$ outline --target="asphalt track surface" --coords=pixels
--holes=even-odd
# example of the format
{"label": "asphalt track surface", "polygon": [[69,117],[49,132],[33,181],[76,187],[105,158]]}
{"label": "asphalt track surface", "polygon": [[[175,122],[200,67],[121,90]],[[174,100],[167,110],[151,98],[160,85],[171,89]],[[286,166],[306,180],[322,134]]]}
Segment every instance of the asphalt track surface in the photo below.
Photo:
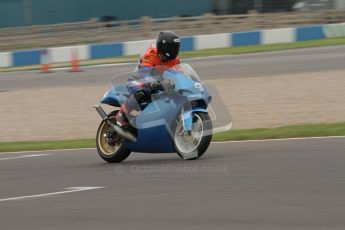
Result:
{"label": "asphalt track surface", "polygon": [[[345,137],[334,138],[248,142],[213,143],[203,158],[195,161],[182,161],[174,154],[143,154],[133,153],[125,162],[115,165],[107,164],[99,158],[95,149],[68,151],[55,151],[20,153],[0,153],[0,229],[84,229],[255,229],[345,229]],[[252,77],[344,69],[345,46],[306,49],[187,60],[197,70],[202,79]],[[70,74],[63,69],[50,74],[39,74],[35,72],[0,73],[0,91],[6,91],[54,87],[108,84],[112,75],[132,70],[133,64],[91,68],[81,73]],[[91,190],[68,192],[70,187],[100,187]]]}
{"label": "asphalt track surface", "polygon": [[[335,46],[331,47],[324,47],[303,49],[249,54],[200,58],[183,60],[192,65],[197,71],[202,80],[209,80],[217,78],[232,78],[255,77],[299,73],[318,72],[343,69],[345,68],[344,62],[345,58],[345,46]],[[129,64],[122,64],[114,66],[86,68],[83,72],[71,74],[65,70],[61,70],[48,74],[41,74],[37,71],[25,72],[4,73],[0,74],[0,91],[8,91],[28,89],[69,86],[67,87],[98,85],[110,84],[112,76],[132,71],[135,66],[134,62]]]}
{"label": "asphalt track surface", "polygon": [[[182,161],[174,154],[142,154],[134,153],[124,162],[116,165],[103,162],[98,156],[95,149],[69,151],[26,153],[10,153],[0,154],[0,217],[1,229],[7,230],[16,229],[38,230],[42,229],[78,229],[82,230],[95,229],[252,229],[274,230],[279,229],[345,229],[345,137],[332,138],[220,143],[212,143],[207,153],[197,161]],[[3,200],[9,198],[62,191],[67,187],[79,187],[98,186],[103,187],[98,189],[17,200]]]}

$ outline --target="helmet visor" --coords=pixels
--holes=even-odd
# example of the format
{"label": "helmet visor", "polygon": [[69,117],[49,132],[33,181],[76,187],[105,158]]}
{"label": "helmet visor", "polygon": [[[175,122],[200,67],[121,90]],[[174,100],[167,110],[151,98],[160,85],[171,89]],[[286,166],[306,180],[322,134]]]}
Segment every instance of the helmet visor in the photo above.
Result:
{"label": "helmet visor", "polygon": [[167,51],[162,54],[168,59],[166,60],[172,60],[176,58],[178,56],[180,47],[180,42],[174,42],[169,44],[166,50]]}

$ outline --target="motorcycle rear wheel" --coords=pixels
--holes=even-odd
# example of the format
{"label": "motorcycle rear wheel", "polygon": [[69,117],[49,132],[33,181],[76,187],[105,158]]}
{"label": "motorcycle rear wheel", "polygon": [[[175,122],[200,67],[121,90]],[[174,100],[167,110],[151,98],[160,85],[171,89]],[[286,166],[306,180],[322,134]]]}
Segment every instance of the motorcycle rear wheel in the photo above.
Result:
{"label": "motorcycle rear wheel", "polygon": [[[106,122],[102,121],[99,126],[97,131],[96,138],[96,146],[98,153],[103,160],[109,163],[118,163],[123,161],[130,155],[131,151],[128,149],[124,147],[124,138],[120,136],[115,132],[114,135],[115,135],[112,139],[112,143],[110,143],[107,139],[106,132],[111,131],[112,131],[112,127]],[[114,118],[118,111],[114,111],[107,116],[111,119],[115,119]]]}

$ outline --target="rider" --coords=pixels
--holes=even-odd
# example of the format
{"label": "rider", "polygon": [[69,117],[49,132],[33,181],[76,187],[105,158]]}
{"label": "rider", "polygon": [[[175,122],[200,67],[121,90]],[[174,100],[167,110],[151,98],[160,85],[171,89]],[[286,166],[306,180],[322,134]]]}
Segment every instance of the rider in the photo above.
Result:
{"label": "rider", "polygon": [[133,111],[135,111],[135,106],[144,102],[150,102],[151,94],[156,91],[164,88],[164,82],[154,81],[149,83],[145,82],[145,78],[151,71],[153,66],[165,66],[169,68],[181,63],[178,57],[180,46],[180,38],[176,33],[168,31],[169,32],[160,32],[156,41],[156,47],[150,47],[141,57],[138,66],[138,73],[134,80],[134,78],[130,78],[127,85],[129,91],[131,96],[127,101],[122,104],[120,111],[116,114],[117,125],[125,127],[129,124],[124,113],[129,114]]}

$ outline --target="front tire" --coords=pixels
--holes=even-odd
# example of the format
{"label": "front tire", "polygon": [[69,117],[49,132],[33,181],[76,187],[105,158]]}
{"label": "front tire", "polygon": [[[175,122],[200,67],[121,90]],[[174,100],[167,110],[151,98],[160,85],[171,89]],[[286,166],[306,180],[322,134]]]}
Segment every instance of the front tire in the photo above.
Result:
{"label": "front tire", "polygon": [[178,155],[185,160],[184,155],[188,154],[194,151],[197,151],[197,157],[187,159],[190,160],[194,160],[200,157],[205,153],[208,148],[212,138],[212,122],[208,114],[200,112],[195,112],[197,113],[193,113],[193,128],[190,134],[180,134],[178,130],[181,130],[182,122],[178,122],[175,132],[174,137],[174,141],[175,149]]}
{"label": "front tire", "polygon": [[[113,129],[106,121],[102,121],[99,126],[97,131],[96,138],[96,147],[99,154],[102,159],[109,163],[118,163],[123,161],[130,155],[131,151],[128,149],[124,147],[124,138],[118,135]],[[118,111],[114,111],[107,116],[111,119],[114,119]],[[109,132],[113,132],[114,137],[112,135],[110,142],[107,138],[106,133]]]}

